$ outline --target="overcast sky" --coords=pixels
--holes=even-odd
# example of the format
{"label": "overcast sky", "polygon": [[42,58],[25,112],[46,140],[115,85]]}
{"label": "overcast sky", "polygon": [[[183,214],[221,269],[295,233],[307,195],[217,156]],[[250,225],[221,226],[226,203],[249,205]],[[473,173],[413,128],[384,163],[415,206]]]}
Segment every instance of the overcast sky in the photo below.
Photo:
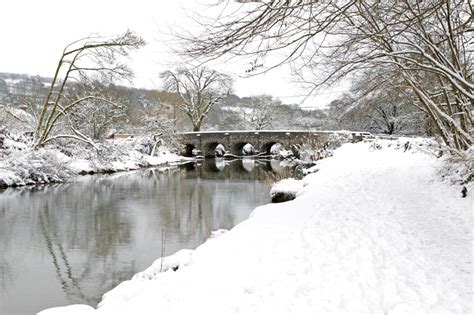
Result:
{"label": "overcast sky", "polygon": [[[190,10],[197,10],[204,15],[202,3],[209,0],[192,1],[188,0],[85,0],[78,1],[61,0],[12,0],[2,2],[0,13],[0,72],[25,73],[51,77],[64,46],[68,43],[91,34],[112,35],[121,33],[128,29],[135,31],[147,41],[148,45],[132,57],[131,65],[135,72],[134,87],[161,88],[161,83],[157,75],[162,71],[174,68],[178,59],[170,51],[170,30],[178,27],[186,28],[192,24],[188,17]],[[286,103],[302,103],[304,93],[292,80],[289,70],[284,68],[277,69],[267,74],[249,78],[244,78],[248,63],[233,61],[229,63],[216,65],[218,69],[232,75],[235,79],[234,92],[241,97],[266,93],[279,98]],[[301,106],[308,107],[321,107],[339,95],[342,88],[336,87],[318,93],[315,97],[308,98]]]}

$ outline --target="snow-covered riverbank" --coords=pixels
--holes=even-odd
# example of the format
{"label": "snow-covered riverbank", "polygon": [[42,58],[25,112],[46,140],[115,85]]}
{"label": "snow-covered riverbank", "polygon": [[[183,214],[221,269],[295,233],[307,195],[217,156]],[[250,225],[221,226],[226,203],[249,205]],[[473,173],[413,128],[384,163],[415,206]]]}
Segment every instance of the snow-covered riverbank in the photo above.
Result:
{"label": "snow-covered riverbank", "polygon": [[273,313],[298,314],[336,313],[341,314],[367,313],[392,314],[472,314],[473,240],[472,194],[469,190],[466,198],[461,197],[460,186],[439,181],[440,160],[431,155],[413,150],[404,151],[387,148],[387,141],[377,146],[372,143],[344,144],[333,156],[318,163],[319,172],[306,176],[296,199],[285,203],[264,205],[255,209],[250,218],[228,232],[219,232],[195,250],[184,250],[155,263],[151,267],[107,293],[98,309],[82,305],[45,310],[40,315],[67,314],[269,314]]}
{"label": "snow-covered riverbank", "polygon": [[182,161],[182,157],[170,152],[166,147],[162,147],[152,156],[146,153],[143,143],[147,144],[146,140],[138,139],[133,141],[108,141],[97,145],[99,150],[86,150],[79,146],[72,145],[68,147],[50,146],[35,150],[23,143],[10,140],[5,141],[4,148],[0,153],[0,187],[18,186],[63,182],[81,174],[106,173],[133,170],[145,167],[153,166]]}

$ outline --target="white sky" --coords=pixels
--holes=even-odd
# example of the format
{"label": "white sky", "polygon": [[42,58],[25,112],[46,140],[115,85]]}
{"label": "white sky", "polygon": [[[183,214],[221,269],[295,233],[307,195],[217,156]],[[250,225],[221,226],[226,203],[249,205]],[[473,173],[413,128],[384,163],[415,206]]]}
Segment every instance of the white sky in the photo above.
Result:
{"label": "white sky", "polygon": [[[9,0],[2,3],[0,13],[0,72],[25,73],[51,77],[60,54],[66,44],[91,34],[110,35],[121,33],[130,28],[146,40],[148,45],[132,57],[131,65],[135,72],[134,87],[160,88],[161,83],[157,75],[162,71],[174,68],[180,61],[170,52],[169,31],[177,27],[186,27],[192,24],[185,12],[185,8],[196,10],[203,7],[198,5],[204,1],[176,0],[47,0]],[[241,97],[265,93],[279,98],[286,103],[300,103],[303,99],[304,91],[300,90],[297,85],[291,83],[290,71],[285,68],[276,69],[263,75],[243,79],[248,63],[233,62],[217,65],[218,69],[231,75],[235,78],[234,92]],[[314,97],[307,99],[302,106],[307,107],[322,107],[340,94],[341,86],[320,92]]]}

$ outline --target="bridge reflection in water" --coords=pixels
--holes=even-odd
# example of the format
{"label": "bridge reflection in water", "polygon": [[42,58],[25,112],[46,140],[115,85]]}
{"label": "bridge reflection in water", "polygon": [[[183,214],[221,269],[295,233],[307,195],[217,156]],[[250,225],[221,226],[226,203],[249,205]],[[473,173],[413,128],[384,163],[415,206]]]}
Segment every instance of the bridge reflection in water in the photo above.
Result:
{"label": "bridge reflection in water", "polygon": [[224,180],[225,179],[240,180],[263,181],[271,180],[275,174],[279,174],[284,173],[290,176],[292,175],[292,171],[291,167],[287,166],[287,162],[274,159],[264,160],[258,160],[250,158],[237,159],[229,161],[222,158],[214,158],[210,159],[205,159],[195,163],[188,163],[181,166],[186,169],[186,177],[189,178],[214,179]]}

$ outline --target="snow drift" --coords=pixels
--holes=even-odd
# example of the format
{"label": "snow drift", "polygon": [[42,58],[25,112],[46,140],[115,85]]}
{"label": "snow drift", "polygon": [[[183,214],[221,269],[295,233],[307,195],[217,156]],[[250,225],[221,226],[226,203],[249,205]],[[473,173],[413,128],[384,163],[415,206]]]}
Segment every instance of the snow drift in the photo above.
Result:
{"label": "snow drift", "polygon": [[291,178],[287,178],[279,181],[273,184],[270,191],[270,195],[272,202],[282,202],[292,200],[296,198],[297,194],[304,186],[303,181]]}

